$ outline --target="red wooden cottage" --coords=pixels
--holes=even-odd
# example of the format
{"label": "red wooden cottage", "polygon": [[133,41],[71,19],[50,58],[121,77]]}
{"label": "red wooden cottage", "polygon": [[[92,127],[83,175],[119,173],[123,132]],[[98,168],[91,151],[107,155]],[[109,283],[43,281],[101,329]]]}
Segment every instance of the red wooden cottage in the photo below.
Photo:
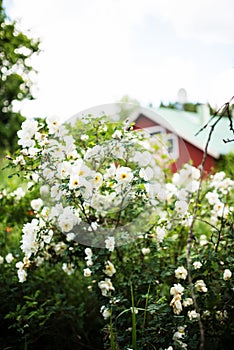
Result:
{"label": "red wooden cottage", "polygon": [[[156,110],[141,108],[136,110],[130,120],[135,123],[135,129],[144,129],[152,135],[161,134],[167,142],[168,152],[175,161],[173,165],[173,171],[177,170],[185,163],[192,160],[194,166],[198,166],[201,165],[203,154],[210,130],[210,127],[216,119],[214,118],[209,126],[196,136],[195,135],[207,122],[210,118],[208,105],[200,105],[198,113],[187,112],[185,111],[166,108],[159,108]],[[207,158],[206,157],[205,169],[208,173],[215,165],[215,161],[222,155],[230,152],[234,152],[234,142],[226,143],[222,139],[232,139],[234,137],[229,128],[229,122],[228,118],[223,117],[216,126],[209,144]]]}

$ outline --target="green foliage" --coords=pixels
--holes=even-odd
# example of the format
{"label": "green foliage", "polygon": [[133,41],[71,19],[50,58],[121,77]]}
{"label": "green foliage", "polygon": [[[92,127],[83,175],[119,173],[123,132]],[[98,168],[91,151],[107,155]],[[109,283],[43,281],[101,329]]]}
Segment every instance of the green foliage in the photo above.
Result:
{"label": "green foliage", "polygon": [[[2,346],[20,349],[65,349],[158,350],[186,348],[192,350],[198,349],[201,341],[197,310],[200,315],[205,336],[205,350],[229,350],[234,335],[233,304],[233,243],[234,239],[233,182],[222,173],[218,173],[206,178],[201,184],[198,203],[196,203],[197,193],[194,189],[199,183],[199,171],[189,165],[174,175],[168,173],[168,168],[164,173],[168,190],[166,198],[157,201],[152,214],[149,216],[150,224],[146,230],[142,230],[142,224],[134,226],[135,236],[124,245],[117,245],[111,250],[92,246],[87,254],[86,247],[74,240],[69,240],[65,233],[49,217],[47,203],[39,211],[33,210],[31,200],[40,197],[38,180],[33,179],[40,165],[40,151],[35,156],[27,155],[26,148],[22,159],[17,156],[18,171],[26,176],[27,181],[33,180],[33,187],[25,195],[19,198],[16,192],[10,189],[0,192],[0,204],[3,209],[0,213],[1,255],[6,258],[0,266],[1,333],[0,340]],[[106,123],[106,116],[102,118],[94,118],[84,125],[79,120],[71,131],[75,139],[76,151],[83,155],[94,147],[109,142],[125,145],[123,141],[125,130],[117,123]],[[148,210],[144,196],[144,184],[148,181],[139,176],[139,169],[130,157],[126,159],[134,174],[131,185],[135,200],[128,203],[116,220],[113,213],[104,217],[109,224],[113,220],[119,224],[130,222],[143,210]],[[20,249],[22,225],[31,223],[32,219],[39,220],[38,249],[35,253],[31,240],[27,241],[33,248],[27,264]],[[24,264],[23,269],[27,271],[27,281],[18,283],[15,263],[23,260]],[[95,222],[97,214],[90,204],[86,204],[85,213],[79,212],[81,220],[89,219]],[[176,213],[176,202],[185,195],[188,203],[188,212],[184,215]],[[36,140],[38,148],[44,148],[47,133],[46,125],[38,124],[43,137]],[[47,229],[53,228],[53,236],[50,242],[41,239]],[[67,189],[69,205],[83,196],[76,196]],[[98,171],[102,171],[105,180],[105,168],[108,164],[105,158],[98,167]],[[125,165],[123,157],[113,156],[112,160],[120,166]],[[114,288],[103,292],[99,282],[108,283]],[[104,181],[99,188],[103,195],[114,187],[108,188]],[[68,188],[69,175],[63,179],[61,189]],[[110,262],[116,271],[110,275],[106,267]],[[7,253],[12,253],[14,257],[13,262],[6,262]],[[177,275],[176,270],[181,267],[186,271],[184,276]],[[195,219],[191,237],[191,218]],[[70,158],[73,148],[69,147],[67,152]],[[72,272],[65,268],[64,264],[72,267]],[[85,275],[84,271],[88,268],[91,274]],[[176,305],[176,301],[181,302],[181,309]],[[184,290],[172,291],[179,286]],[[102,213],[99,209],[98,217],[102,218]],[[111,185],[116,180],[110,177]],[[189,255],[187,248],[191,242]],[[225,270],[230,274],[225,277]]]}
{"label": "green foliage", "polygon": [[218,171],[224,171],[227,176],[233,179],[234,177],[234,153],[230,152],[232,153],[230,153],[226,155],[221,155],[221,156],[216,162],[216,166]]}
{"label": "green foliage", "polygon": [[20,113],[14,112],[13,107],[13,103],[16,101],[21,101],[25,99],[32,99],[31,89],[32,83],[30,79],[30,74],[34,71],[30,63],[30,59],[34,54],[39,52],[39,41],[31,38],[18,30],[16,22],[9,21],[6,15],[3,7],[2,0],[0,0],[0,39],[1,43],[0,50],[0,148],[9,148],[12,152],[16,147],[16,133],[24,119]]}
{"label": "green foliage", "polygon": [[10,348],[20,350],[29,349],[33,350],[42,348],[46,350],[59,349],[96,349],[96,345],[101,348],[100,342],[101,338],[100,334],[103,323],[99,312],[100,304],[93,299],[92,292],[88,292],[88,281],[84,280],[80,271],[81,265],[73,276],[67,276],[61,267],[62,263],[52,266],[49,262],[34,270],[34,274],[29,279],[27,284],[19,284],[15,264],[20,259],[21,253],[19,249],[19,243],[21,239],[21,231],[22,225],[32,218],[33,213],[30,203],[32,199],[39,194],[34,191],[30,191],[20,199],[16,198],[12,191],[8,193],[0,191],[0,256],[5,257],[8,253],[12,253],[14,258],[10,264],[5,261],[0,264],[0,298],[1,302],[0,319],[0,349]]}

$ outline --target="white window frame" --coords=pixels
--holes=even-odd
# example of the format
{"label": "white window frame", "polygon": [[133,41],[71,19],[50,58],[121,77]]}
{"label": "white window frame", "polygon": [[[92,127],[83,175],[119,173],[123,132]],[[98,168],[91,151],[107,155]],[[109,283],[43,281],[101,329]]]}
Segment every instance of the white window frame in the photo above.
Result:
{"label": "white window frame", "polygon": [[147,127],[149,128],[144,128],[144,130],[146,130],[149,134],[153,136],[156,135],[160,134],[160,135],[164,136],[166,133],[165,127],[164,129],[162,126],[156,125],[157,126]]}
{"label": "white window frame", "polygon": [[178,136],[172,133],[168,133],[166,136],[167,140],[168,143],[170,139],[172,141],[171,146],[172,144],[172,149],[173,150],[169,151],[169,145],[168,148],[168,152],[171,157],[175,160],[179,158],[179,147]]}

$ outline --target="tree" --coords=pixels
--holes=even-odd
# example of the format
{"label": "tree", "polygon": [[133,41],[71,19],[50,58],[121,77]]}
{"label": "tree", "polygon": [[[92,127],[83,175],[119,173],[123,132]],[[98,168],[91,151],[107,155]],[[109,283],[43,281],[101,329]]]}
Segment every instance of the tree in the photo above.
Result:
{"label": "tree", "polygon": [[3,5],[3,1],[0,0],[0,39],[1,43],[0,48],[0,149],[8,149],[12,152],[16,147],[16,133],[24,119],[20,112],[14,112],[13,105],[14,101],[21,101],[25,99],[33,99],[31,92],[32,83],[29,76],[30,72],[34,71],[32,65],[31,67],[30,59],[34,54],[39,52],[39,40],[31,38],[17,29],[17,25],[15,21],[11,21],[7,16]]}

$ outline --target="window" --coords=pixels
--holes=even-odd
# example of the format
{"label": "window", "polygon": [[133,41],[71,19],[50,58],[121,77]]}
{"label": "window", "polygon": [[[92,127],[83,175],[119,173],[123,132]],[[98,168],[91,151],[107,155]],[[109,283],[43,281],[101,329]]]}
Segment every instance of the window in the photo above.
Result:
{"label": "window", "polygon": [[179,148],[178,139],[177,135],[170,133],[168,134],[167,135],[167,142],[168,152],[172,159],[176,159],[175,160],[179,158]]}
{"label": "window", "polygon": [[151,136],[158,135],[162,135],[163,137],[166,133],[166,130],[162,127],[157,125],[157,126],[150,127],[143,129],[145,130],[149,133],[150,133]]}
{"label": "window", "polygon": [[161,126],[157,125],[155,126],[149,127],[143,129],[152,136],[154,137],[155,135],[155,140],[158,145],[164,148],[165,146],[165,152],[169,152],[168,153],[173,160],[175,160],[179,158],[179,149],[178,136],[172,133],[166,133],[166,129]]}

